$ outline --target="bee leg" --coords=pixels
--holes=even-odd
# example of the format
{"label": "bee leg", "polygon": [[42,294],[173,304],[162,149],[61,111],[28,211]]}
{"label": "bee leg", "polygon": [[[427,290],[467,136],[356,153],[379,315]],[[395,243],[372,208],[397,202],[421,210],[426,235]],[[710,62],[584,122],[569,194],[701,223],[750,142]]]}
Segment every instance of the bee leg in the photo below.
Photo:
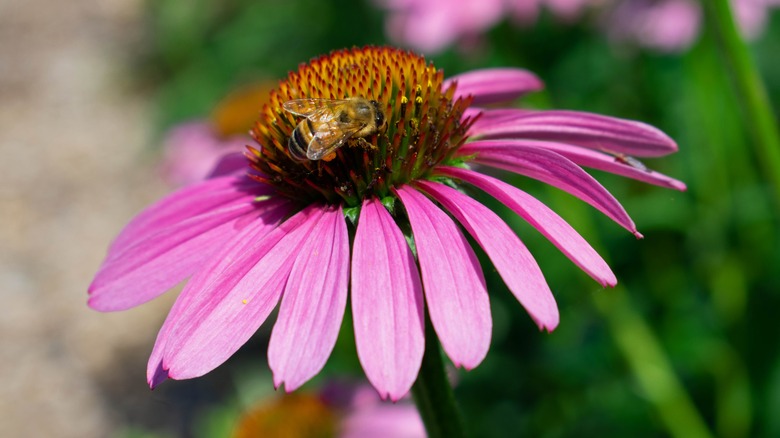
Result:
{"label": "bee leg", "polygon": [[366,150],[377,150],[378,148],[379,147],[367,141],[363,138],[358,138],[357,141],[357,146],[358,146]]}

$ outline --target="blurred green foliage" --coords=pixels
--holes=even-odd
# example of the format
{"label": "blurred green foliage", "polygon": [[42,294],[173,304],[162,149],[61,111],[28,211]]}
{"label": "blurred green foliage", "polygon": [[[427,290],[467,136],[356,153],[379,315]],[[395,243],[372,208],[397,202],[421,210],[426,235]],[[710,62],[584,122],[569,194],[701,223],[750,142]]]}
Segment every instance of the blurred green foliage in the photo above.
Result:
{"label": "blurred green foliage", "polygon": [[[618,436],[643,437],[668,436],[668,429],[620,344],[622,301],[650,328],[679,380],[713,435],[730,438],[780,436],[780,349],[777,312],[780,307],[780,243],[778,219],[740,115],[738,102],[712,37],[705,34],[688,53],[667,56],[610,44],[589,25],[561,25],[544,14],[536,25],[522,30],[506,22],[491,30],[479,53],[464,53],[456,49],[429,58],[449,75],[475,68],[518,65],[536,72],[547,83],[546,92],[525,99],[523,105],[581,110],[641,120],[661,128],[680,143],[680,153],[645,164],[687,182],[689,191],[680,193],[596,172],[595,176],[622,201],[646,238],[640,241],[572,197],[523,178],[513,181],[551,205],[608,258],[623,288],[619,291],[602,290],[540,235],[489,198],[482,202],[502,212],[533,252],[553,289],[561,310],[561,326],[552,334],[540,333],[491,268],[486,269],[494,314],[494,339],[486,361],[474,371],[460,373],[456,393],[474,437],[530,436],[547,437]],[[219,99],[238,86],[261,79],[279,79],[300,63],[336,48],[385,43],[383,16],[365,1],[263,0],[193,1],[159,0],[148,3],[146,36],[139,57],[133,60],[140,83],[155,90],[158,112],[153,116],[160,130],[182,120],[207,116]],[[265,356],[268,323],[255,340],[218,371],[195,381],[168,383],[159,390],[169,410],[159,415],[164,419],[183,409],[202,414],[199,425],[132,419],[127,436],[196,435],[193,429],[224,430],[242,408],[238,373],[248,372],[240,363],[250,363],[269,389],[273,382],[255,361]],[[780,17],[776,13],[764,37],[752,46],[774,103],[780,102]],[[314,387],[330,376],[361,375],[351,335],[351,320],[346,319],[338,345],[324,372],[307,386]],[[222,387],[196,404],[179,404],[184,387],[205,387]],[[635,350],[650,349],[637,337]]]}

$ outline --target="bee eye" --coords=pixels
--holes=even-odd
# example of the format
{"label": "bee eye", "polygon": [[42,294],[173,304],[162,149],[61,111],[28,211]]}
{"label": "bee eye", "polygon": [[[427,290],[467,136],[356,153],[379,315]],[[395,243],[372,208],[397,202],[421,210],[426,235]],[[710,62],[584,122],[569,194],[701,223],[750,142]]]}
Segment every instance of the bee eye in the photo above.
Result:
{"label": "bee eye", "polygon": [[373,100],[369,102],[374,106],[375,112],[375,122],[378,127],[379,127],[383,126],[384,122],[384,116],[383,112],[380,108],[379,103]]}

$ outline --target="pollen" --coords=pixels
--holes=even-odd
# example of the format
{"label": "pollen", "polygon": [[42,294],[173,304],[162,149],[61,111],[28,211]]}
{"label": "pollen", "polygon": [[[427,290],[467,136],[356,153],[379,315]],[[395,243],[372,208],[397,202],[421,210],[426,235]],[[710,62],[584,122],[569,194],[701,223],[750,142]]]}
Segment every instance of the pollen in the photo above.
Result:
{"label": "pollen", "polygon": [[[444,87],[444,74],[422,57],[411,52],[385,47],[365,47],[336,51],[301,65],[274,89],[251,133],[260,146],[250,150],[247,155],[254,170],[252,176],[261,182],[273,185],[279,194],[300,202],[321,201],[330,204],[340,204],[350,207],[359,205],[368,196],[383,198],[390,195],[393,187],[429,176],[435,166],[452,160],[455,152],[464,142],[470,122],[461,119],[471,99],[454,99],[454,86]],[[376,101],[383,117],[383,125],[372,136],[347,138],[333,153],[333,159],[301,160],[291,155],[288,145],[293,132],[304,119],[284,109],[283,103],[297,99],[320,99],[341,100],[355,97]]]}

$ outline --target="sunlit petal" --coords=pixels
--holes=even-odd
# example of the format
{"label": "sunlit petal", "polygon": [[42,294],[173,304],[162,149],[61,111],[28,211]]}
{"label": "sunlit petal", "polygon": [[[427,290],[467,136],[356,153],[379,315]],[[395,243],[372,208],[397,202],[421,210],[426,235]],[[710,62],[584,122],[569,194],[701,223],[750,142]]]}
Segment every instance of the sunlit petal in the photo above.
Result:
{"label": "sunlit petal", "polygon": [[485,282],[479,262],[468,242],[456,225],[445,212],[416,190],[404,185],[396,191],[406,210],[413,233],[422,276],[425,296],[432,323],[445,351],[455,365],[470,369],[475,367],[484,359],[490,344],[492,324],[488,297]]}
{"label": "sunlit petal", "polygon": [[274,374],[274,383],[277,388],[283,383],[288,392],[297,388],[319,372],[325,364],[335,345],[346,306],[349,277],[349,238],[346,224],[341,208],[334,208],[324,213],[300,248],[285,288],[277,319],[272,332],[268,349],[269,365]]}
{"label": "sunlit petal", "polygon": [[547,238],[578,266],[586,272],[603,286],[614,286],[617,282],[615,276],[603,258],[562,218],[540,201],[519,189],[495,178],[469,170],[451,167],[442,167],[437,170],[442,174],[461,179],[483,190],[497,199],[518,214]]}
{"label": "sunlit petal", "polygon": [[524,307],[540,329],[551,331],[558,325],[559,317],[556,302],[538,265],[529,251],[516,235],[501,218],[483,205],[454,189],[438,183],[421,181],[418,184],[456,218],[475,239],[485,251],[510,290]]}
{"label": "sunlit petal", "polygon": [[352,279],[352,305],[357,353],[367,377],[383,398],[397,400],[409,391],[419,371],[424,349],[424,317],[421,281],[413,255],[402,233],[379,200],[367,200],[363,204],[354,241]]}

